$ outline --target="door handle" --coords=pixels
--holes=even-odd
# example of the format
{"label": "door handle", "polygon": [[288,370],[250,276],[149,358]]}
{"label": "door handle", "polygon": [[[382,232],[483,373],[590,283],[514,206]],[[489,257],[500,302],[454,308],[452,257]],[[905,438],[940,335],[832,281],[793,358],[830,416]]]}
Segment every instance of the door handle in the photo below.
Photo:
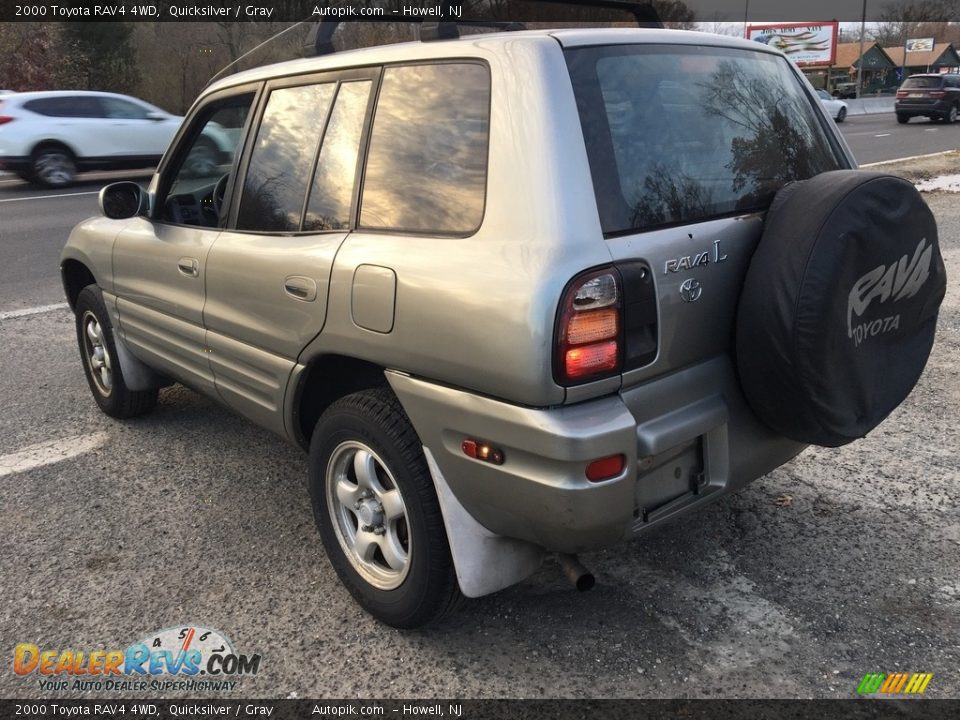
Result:
{"label": "door handle", "polygon": [[290,296],[298,300],[307,302],[314,301],[317,296],[317,284],[313,279],[301,276],[288,276],[284,281],[284,291]]}
{"label": "door handle", "polygon": [[199,273],[199,262],[196,258],[182,257],[177,262],[178,270],[183,274],[190,277],[197,277]]}

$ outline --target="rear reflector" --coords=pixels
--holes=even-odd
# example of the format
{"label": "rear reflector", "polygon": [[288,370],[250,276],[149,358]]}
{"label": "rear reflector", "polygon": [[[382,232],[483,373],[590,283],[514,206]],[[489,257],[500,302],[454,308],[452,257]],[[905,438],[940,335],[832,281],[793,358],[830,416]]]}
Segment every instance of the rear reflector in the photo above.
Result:
{"label": "rear reflector", "polygon": [[471,458],[498,465],[502,464],[504,460],[503,452],[499,449],[484,443],[469,438],[463,440],[461,444],[461,449],[464,454]]}
{"label": "rear reflector", "polygon": [[587,467],[585,472],[587,479],[593,482],[597,482],[613,478],[619,476],[624,470],[626,463],[626,457],[622,454],[618,454],[593,461]]}

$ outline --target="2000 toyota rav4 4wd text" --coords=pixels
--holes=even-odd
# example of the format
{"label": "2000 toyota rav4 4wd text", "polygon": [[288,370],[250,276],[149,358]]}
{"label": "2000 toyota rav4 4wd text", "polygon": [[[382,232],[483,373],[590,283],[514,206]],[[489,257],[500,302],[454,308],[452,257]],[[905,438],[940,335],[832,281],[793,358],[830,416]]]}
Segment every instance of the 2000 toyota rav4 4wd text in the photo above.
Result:
{"label": "2000 toyota rav4 4wd text", "polygon": [[[549,551],[572,567],[575,553],[618,543],[716,499],[785,463],[810,443],[837,446],[865,435],[907,396],[926,363],[946,282],[933,216],[909,182],[854,170],[854,160],[808,83],[784,55],[761,44],[697,33],[639,28],[498,33],[368,48],[245,71],[213,84],[195,103],[147,189],[120,182],[101,191],[102,216],[76,227],[62,255],[62,274],[92,395],[107,414],[123,419],[151,410],[162,386],[180,381],[309,450],[309,479],[316,521],[332,565],[359,604],[385,623],[410,628],[440,616],[462,595],[475,597],[509,586],[534,572]],[[209,123],[240,129],[229,165],[194,164],[191,155]]]}

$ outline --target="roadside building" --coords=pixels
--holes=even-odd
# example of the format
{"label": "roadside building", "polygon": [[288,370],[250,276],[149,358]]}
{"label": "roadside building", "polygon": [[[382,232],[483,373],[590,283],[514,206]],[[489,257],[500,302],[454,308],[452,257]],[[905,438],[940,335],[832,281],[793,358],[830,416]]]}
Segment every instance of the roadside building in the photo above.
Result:
{"label": "roadside building", "polygon": [[884,49],[876,43],[865,43],[863,58],[861,63],[859,42],[837,43],[835,62],[830,67],[804,70],[813,85],[841,97],[854,97],[856,93],[857,74],[862,66],[864,75],[862,93],[867,94],[893,90],[897,87],[896,64]]}
{"label": "roadside building", "polygon": [[910,52],[904,53],[904,46],[882,48],[892,60],[898,72],[900,68],[904,66],[904,56],[906,60],[906,76],[919,73],[931,73],[948,72],[955,73],[960,71],[960,52],[950,43],[936,43],[931,51]]}

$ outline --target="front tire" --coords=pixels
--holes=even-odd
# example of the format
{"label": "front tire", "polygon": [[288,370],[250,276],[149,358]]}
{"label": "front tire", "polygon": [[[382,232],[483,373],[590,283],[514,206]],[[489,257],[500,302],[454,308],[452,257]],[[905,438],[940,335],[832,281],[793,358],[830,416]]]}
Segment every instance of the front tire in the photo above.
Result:
{"label": "front tire", "polygon": [[842,107],[841,107],[838,113],[836,120],[837,124],[844,122],[847,114],[847,109]]}
{"label": "front tire", "polygon": [[310,448],[310,490],[316,522],[329,559],[341,581],[361,607],[382,622],[397,628],[417,628],[442,617],[456,606],[460,595],[439,503],[418,436],[395,396],[387,387],[362,391],[342,398],[328,408],[315,427]]}
{"label": "front tire", "polygon": [[949,123],[955,123],[958,118],[958,106],[953,104],[944,118],[944,122]]}
{"label": "front tire", "polygon": [[127,387],[118,361],[112,326],[99,287],[90,284],[79,293],[75,306],[77,338],[85,374],[95,401],[104,413],[118,419],[131,418],[148,412],[156,406],[159,391],[155,389],[132,391]]}

